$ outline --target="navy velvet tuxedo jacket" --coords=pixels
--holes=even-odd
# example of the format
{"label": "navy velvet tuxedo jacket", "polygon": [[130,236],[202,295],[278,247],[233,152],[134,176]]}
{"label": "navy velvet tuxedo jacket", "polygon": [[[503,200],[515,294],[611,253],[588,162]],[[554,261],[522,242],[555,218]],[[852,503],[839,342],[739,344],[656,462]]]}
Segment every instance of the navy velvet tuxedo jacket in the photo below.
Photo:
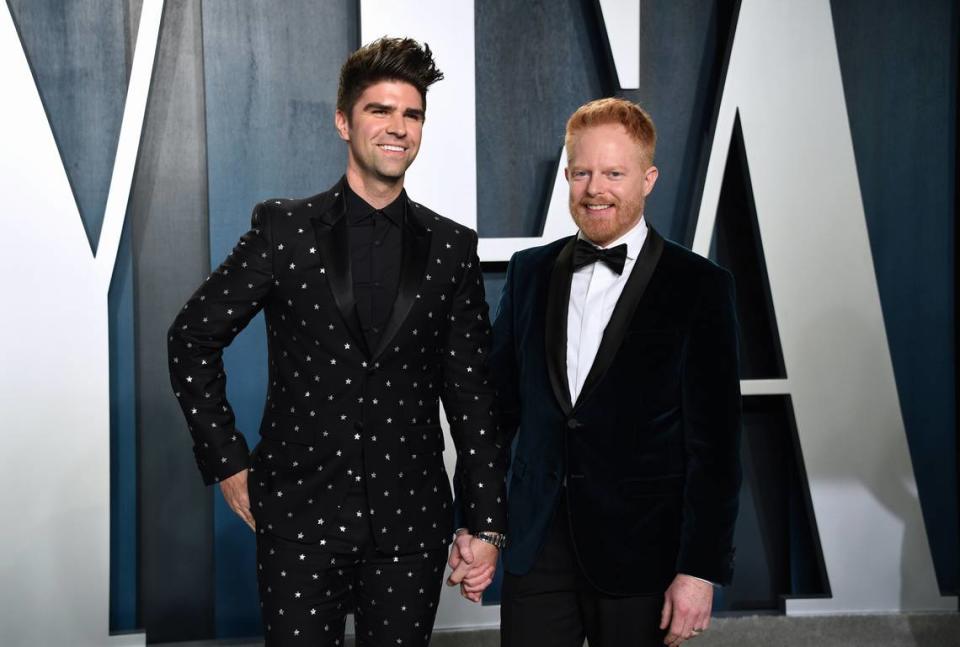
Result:
{"label": "navy velvet tuxedo jacket", "polygon": [[661,237],[652,227],[611,318],[579,399],[571,403],[566,372],[566,326],[575,236],[515,254],[510,262],[494,328],[492,364],[503,411],[501,426],[506,439],[517,434],[508,493],[509,544],[503,557],[506,571],[522,575],[530,570],[538,554],[560,496],[566,491],[573,545],[583,573],[600,591],[620,595],[661,594],[678,572],[725,584],[732,578],[733,554],[732,540],[741,476],[739,457],[740,407],[737,329],[732,275],[713,263]]}
{"label": "navy velvet tuxedo jacket", "polygon": [[[171,381],[193,437],[196,460],[206,483],[212,483],[249,467],[249,492],[258,530],[310,544],[337,532],[337,508],[351,486],[364,478],[377,547],[384,552],[406,553],[448,545],[453,532],[453,507],[442,455],[444,444],[438,407],[441,397],[458,453],[457,467],[464,522],[472,529],[505,530],[506,449],[499,441],[493,410],[495,391],[488,379],[490,328],[477,252],[477,233],[408,200],[406,205],[398,293],[377,348],[366,348],[355,306],[342,181],[327,192],[302,200],[267,200],[254,208],[251,229],[185,305],[168,332]],[[269,363],[268,390],[260,430],[261,440],[251,456],[226,398],[222,351],[260,309],[265,313]]]}

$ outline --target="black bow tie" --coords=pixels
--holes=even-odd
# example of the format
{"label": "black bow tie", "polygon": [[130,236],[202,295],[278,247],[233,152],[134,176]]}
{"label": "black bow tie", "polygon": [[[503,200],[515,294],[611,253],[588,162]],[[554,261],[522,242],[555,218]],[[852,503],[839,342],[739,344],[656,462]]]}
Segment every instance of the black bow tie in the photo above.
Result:
{"label": "black bow tie", "polygon": [[622,274],[626,262],[627,252],[627,247],[626,243],[607,249],[598,248],[584,239],[578,239],[573,254],[573,267],[574,271],[598,261],[605,263],[609,268],[618,274]]}

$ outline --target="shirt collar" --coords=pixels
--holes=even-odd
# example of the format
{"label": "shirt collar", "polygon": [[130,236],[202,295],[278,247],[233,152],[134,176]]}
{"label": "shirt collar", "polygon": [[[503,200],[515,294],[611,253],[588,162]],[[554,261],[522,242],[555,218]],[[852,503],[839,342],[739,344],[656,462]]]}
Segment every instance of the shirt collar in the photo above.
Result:
{"label": "shirt collar", "polygon": [[344,196],[346,201],[346,208],[347,216],[350,222],[359,222],[379,212],[391,223],[399,227],[403,221],[407,196],[403,189],[396,199],[382,209],[378,210],[363,199],[345,182]]}
{"label": "shirt collar", "polygon": [[[627,246],[627,258],[630,260],[636,260],[640,252],[646,237],[648,228],[645,221],[645,216],[641,216],[640,220],[631,229],[614,241],[603,247],[605,249],[612,248],[625,243]],[[591,241],[583,235],[582,230],[577,233],[579,239],[583,239],[598,247],[600,247]]]}

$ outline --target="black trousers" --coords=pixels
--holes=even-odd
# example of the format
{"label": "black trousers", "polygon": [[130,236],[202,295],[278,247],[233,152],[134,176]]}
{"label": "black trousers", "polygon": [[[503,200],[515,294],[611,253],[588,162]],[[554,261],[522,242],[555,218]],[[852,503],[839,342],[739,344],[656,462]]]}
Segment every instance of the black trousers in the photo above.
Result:
{"label": "black trousers", "polygon": [[367,515],[366,496],[361,492],[353,492],[344,500],[338,520],[331,520],[330,536],[315,544],[307,545],[282,539],[266,533],[257,533],[258,581],[266,647],[284,647],[289,645],[343,647],[346,616],[354,612],[357,647],[416,647],[428,645],[437,608],[446,562],[446,551],[442,549],[404,555],[385,555],[375,549]]}
{"label": "black trousers", "polygon": [[587,637],[590,647],[662,647],[666,632],[658,629],[664,596],[617,597],[600,593],[583,576],[573,552],[565,503],[561,503],[556,511],[543,548],[530,572],[524,575],[504,574],[501,609],[501,647],[581,647]]}

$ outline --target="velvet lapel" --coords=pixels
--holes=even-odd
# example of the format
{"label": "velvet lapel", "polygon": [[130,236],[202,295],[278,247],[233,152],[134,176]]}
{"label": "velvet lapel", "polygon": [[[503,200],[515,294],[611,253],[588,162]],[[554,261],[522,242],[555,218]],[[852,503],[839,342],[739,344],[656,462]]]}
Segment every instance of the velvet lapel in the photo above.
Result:
{"label": "velvet lapel", "polygon": [[343,193],[344,180],[343,179],[327,193],[333,198],[322,210],[320,214],[312,218],[319,255],[324,265],[328,284],[342,318],[357,346],[369,355],[357,312],[349,253],[349,245],[346,212],[346,203]]}
{"label": "velvet lapel", "polygon": [[416,215],[417,208],[408,198],[406,201],[402,242],[401,273],[396,296],[391,313],[380,340],[378,348],[372,354],[372,360],[378,359],[392,341],[408,315],[417,297],[417,293],[425,275],[429,257],[431,234]]}
{"label": "velvet lapel", "polygon": [[664,245],[663,239],[651,226],[636,262],[606,327],[594,361],[591,367],[577,401],[577,405],[585,400],[600,381],[612,363],[623,341],[637,307],[653,274],[662,252]]}
{"label": "velvet lapel", "polygon": [[550,278],[545,316],[545,339],[548,374],[556,398],[565,414],[569,414],[572,408],[567,377],[566,355],[567,351],[567,313],[571,287],[573,250],[577,239],[575,235],[561,249],[555,260]]}

